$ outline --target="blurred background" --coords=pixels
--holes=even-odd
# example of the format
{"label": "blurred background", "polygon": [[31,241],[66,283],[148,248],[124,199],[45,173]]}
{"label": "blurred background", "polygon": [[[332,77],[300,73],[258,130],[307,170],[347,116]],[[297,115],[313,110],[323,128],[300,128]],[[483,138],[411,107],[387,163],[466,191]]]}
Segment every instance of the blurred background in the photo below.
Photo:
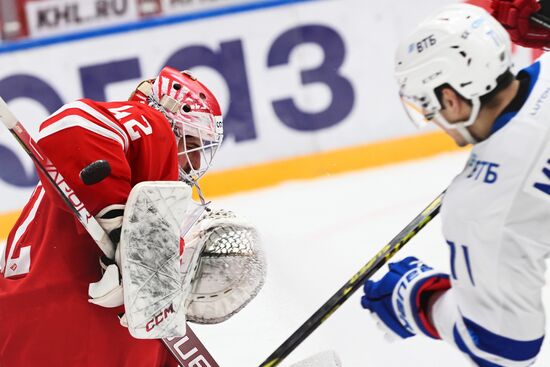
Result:
{"label": "blurred background", "polygon": [[[199,327],[197,332],[223,367],[258,365],[361,266],[448,184],[466,161],[468,150],[458,150],[450,139],[434,129],[416,131],[402,110],[392,74],[394,51],[400,39],[437,8],[456,0],[22,0],[0,0],[0,93],[30,132],[36,134],[39,123],[65,103],[82,97],[106,101],[125,100],[141,80],[155,76],[164,65],[191,70],[218,95],[225,117],[225,140],[212,168],[202,181],[204,193],[218,205],[244,214],[262,230],[270,267],[267,285],[256,301],[231,320],[219,326]],[[440,360],[426,360],[427,354],[446,359],[448,366],[468,365],[461,355],[439,343],[424,340],[393,346],[386,343],[360,308],[357,294],[293,354],[295,359],[325,349],[337,349],[345,366],[401,366],[404,360],[419,362],[411,365],[441,366]],[[0,126],[0,255],[6,247],[1,245],[38,180],[33,165],[5,128]],[[449,264],[437,221],[423,235],[430,246],[409,250],[446,270]],[[529,65],[541,52],[514,47],[515,69]],[[488,1],[471,1],[485,7]]]}

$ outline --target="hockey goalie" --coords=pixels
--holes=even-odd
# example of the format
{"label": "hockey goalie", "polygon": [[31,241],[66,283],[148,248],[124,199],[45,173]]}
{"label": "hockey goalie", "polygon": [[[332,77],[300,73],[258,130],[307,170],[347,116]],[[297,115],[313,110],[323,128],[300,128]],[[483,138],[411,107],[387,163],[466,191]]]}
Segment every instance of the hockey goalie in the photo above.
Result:
{"label": "hockey goalie", "polygon": [[[37,144],[62,175],[66,183],[109,235],[109,244],[96,244],[43,175],[11,232],[5,246],[0,246],[0,366],[76,366],[103,367],[178,366],[158,339],[184,335],[186,322],[215,323],[224,321],[242,309],[258,292],[264,282],[265,264],[255,227],[230,211],[209,208],[203,201],[199,204],[191,199],[191,186],[198,187],[197,181],[209,168],[222,140],[223,128],[221,110],[215,96],[191,74],[165,67],[156,78],[142,82],[127,102],[100,102],[84,99],[63,106],[40,125]],[[110,172],[102,177],[84,177],[79,174],[96,161],[107,161]],[[106,256],[100,249],[113,245],[115,256]]]}

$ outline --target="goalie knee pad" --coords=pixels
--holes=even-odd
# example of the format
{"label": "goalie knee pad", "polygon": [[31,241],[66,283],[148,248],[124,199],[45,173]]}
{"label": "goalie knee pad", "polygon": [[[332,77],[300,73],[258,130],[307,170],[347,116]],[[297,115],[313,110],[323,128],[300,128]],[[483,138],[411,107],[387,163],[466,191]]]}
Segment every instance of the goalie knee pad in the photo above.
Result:
{"label": "goalie knee pad", "polygon": [[399,262],[390,264],[388,272],[379,282],[367,281],[364,288],[365,294],[362,298],[362,305],[374,313],[384,324],[390,330],[402,338],[406,338],[418,334],[423,334],[432,338],[439,339],[439,334],[429,320],[428,309],[429,299],[434,293],[450,289],[450,282],[447,274],[440,273],[413,257],[409,257]]}
{"label": "goalie knee pad", "polygon": [[204,250],[201,256],[201,263],[190,298],[190,302],[187,308],[187,319],[193,322],[205,324],[212,324],[225,321],[238,312],[254,298],[262,287],[265,280],[266,262],[260,243],[257,231],[251,224],[229,211],[218,210],[211,211],[199,221],[186,241],[198,242],[203,244]]}

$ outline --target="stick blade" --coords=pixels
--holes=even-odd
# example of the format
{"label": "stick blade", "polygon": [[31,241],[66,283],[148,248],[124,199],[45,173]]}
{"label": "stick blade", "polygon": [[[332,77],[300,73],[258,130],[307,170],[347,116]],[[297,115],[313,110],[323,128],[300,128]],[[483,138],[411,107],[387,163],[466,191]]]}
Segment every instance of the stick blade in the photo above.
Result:
{"label": "stick blade", "polygon": [[325,351],[316,354],[306,359],[291,365],[290,367],[341,367],[342,365],[340,360],[337,354],[333,351]]}
{"label": "stick blade", "polygon": [[18,120],[15,116],[10,110],[8,106],[4,100],[0,97],[0,119],[9,130],[13,129],[18,122]]}

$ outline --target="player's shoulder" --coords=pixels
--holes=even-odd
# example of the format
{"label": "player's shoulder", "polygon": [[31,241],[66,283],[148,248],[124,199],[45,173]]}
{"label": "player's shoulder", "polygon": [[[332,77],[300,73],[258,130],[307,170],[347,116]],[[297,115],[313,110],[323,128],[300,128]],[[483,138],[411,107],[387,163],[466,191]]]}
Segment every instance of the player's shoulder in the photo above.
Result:
{"label": "player's shoulder", "polygon": [[82,98],[65,107],[72,105],[76,108],[74,114],[79,114],[84,113],[93,119],[97,119],[101,120],[107,118],[122,127],[134,124],[132,121],[149,126],[153,129],[154,135],[163,135],[167,133],[172,134],[170,125],[165,117],[160,112],[149,106],[143,103],[135,101],[123,101],[105,102]]}
{"label": "player's shoulder", "polygon": [[42,123],[40,128],[41,130],[48,127],[53,124],[58,124],[62,121],[79,121],[82,123],[85,121],[93,123],[97,123],[101,121],[113,120],[111,111],[110,113],[108,103],[97,102],[89,99],[83,98],[67,103],[45,119]]}
{"label": "player's shoulder", "polygon": [[[121,144],[126,152],[132,142],[142,137],[151,140],[161,140],[174,135],[166,118],[158,111],[142,103],[130,101],[110,102],[102,102],[83,98],[66,104],[46,119],[40,126],[38,140],[54,135],[61,131],[70,129],[73,134],[90,134],[112,139]],[[76,127],[80,129],[71,129]]]}
{"label": "player's shoulder", "polygon": [[165,120],[161,113],[150,107],[140,102],[132,101],[124,101],[102,102],[83,98],[76,101],[75,103],[87,106],[90,108],[114,117],[115,119],[120,120],[121,116],[142,115]]}
{"label": "player's shoulder", "polygon": [[144,118],[149,124],[157,129],[165,130],[171,132],[171,128],[167,120],[162,113],[143,103],[135,101],[99,102],[85,99],[81,99],[82,102],[102,112],[111,116],[116,120],[123,123],[130,120],[135,119],[142,122]]}

